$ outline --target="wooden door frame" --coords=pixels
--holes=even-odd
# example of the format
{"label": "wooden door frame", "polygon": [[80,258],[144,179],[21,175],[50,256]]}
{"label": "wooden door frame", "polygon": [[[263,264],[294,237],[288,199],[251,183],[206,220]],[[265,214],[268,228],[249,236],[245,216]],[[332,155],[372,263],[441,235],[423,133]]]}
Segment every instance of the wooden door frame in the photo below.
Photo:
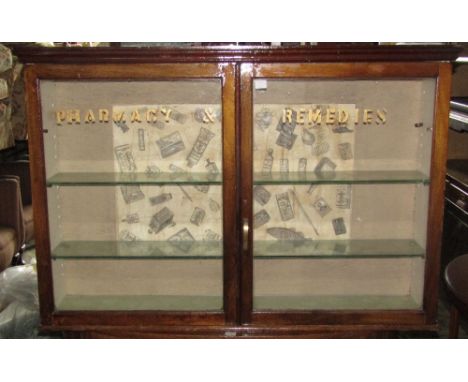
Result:
{"label": "wooden door frame", "polygon": [[[235,115],[236,111],[235,72],[235,65],[230,63],[128,64],[28,64],[25,69],[26,101],[28,119],[29,143],[36,237],[37,268],[38,272],[40,309],[42,327],[52,330],[74,327],[78,328],[94,327],[111,329],[118,326],[125,327],[152,327],[159,325],[235,325],[238,321],[239,302],[238,267],[237,256],[238,250],[237,229],[237,219],[232,218],[238,211],[237,198],[232,196],[237,192],[236,156],[236,134]],[[223,137],[223,225],[224,248],[223,269],[223,310],[214,312],[206,311],[56,311],[54,302],[51,251],[49,232],[43,132],[40,86],[40,80],[68,80],[72,81],[87,80],[180,80],[183,79],[220,79],[222,91]]]}
{"label": "wooden door frame", "polygon": [[430,168],[429,207],[427,230],[427,244],[425,268],[423,306],[421,310],[334,310],[300,311],[271,310],[253,311],[253,234],[249,230],[247,249],[242,251],[241,260],[241,324],[246,325],[388,325],[415,325],[421,328],[433,328],[436,323],[438,292],[438,279],[440,264],[440,252],[443,215],[448,122],[451,81],[451,64],[447,62],[360,62],[350,63],[241,63],[240,98],[241,111],[240,115],[241,125],[240,133],[241,147],[240,159],[241,163],[241,199],[239,204],[242,208],[241,219],[253,227],[253,198],[252,194],[253,178],[253,80],[258,78],[297,79],[330,79],[423,78],[430,77],[436,79],[434,108],[431,164]]}

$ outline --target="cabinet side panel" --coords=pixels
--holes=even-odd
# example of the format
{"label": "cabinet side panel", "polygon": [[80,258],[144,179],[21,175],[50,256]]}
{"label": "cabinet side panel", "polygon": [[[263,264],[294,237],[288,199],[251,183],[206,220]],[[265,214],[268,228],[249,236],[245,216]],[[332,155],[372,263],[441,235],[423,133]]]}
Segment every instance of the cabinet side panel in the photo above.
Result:
{"label": "cabinet side panel", "polygon": [[38,284],[41,320],[43,325],[50,324],[52,319],[52,313],[54,309],[53,292],[53,283],[50,256],[50,249],[47,206],[47,194],[45,188],[45,168],[42,117],[39,83],[39,79],[37,75],[37,70],[38,66],[33,65],[26,67],[24,74],[25,78],[26,107],[28,122],[29,149],[30,161],[33,210],[37,261]]}
{"label": "cabinet side panel", "polygon": [[447,135],[449,115],[449,107],[451,83],[451,63],[441,63],[439,66],[439,76],[437,82],[434,122],[435,121],[432,144],[433,144],[431,166],[431,187],[429,201],[428,231],[427,238],[427,258],[425,270],[424,306],[427,316],[427,322],[430,323],[436,321],[438,294],[438,288],[440,264],[440,254],[443,219],[445,180],[447,153]]}

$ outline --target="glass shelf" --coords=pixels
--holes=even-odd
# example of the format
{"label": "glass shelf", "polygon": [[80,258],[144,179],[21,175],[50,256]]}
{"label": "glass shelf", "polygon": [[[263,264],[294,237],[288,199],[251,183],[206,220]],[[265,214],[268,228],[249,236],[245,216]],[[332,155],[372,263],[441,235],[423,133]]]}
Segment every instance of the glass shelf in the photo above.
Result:
{"label": "glass shelf", "polygon": [[108,311],[131,310],[163,310],[178,311],[217,310],[222,310],[223,300],[222,296],[185,296],[143,295],[65,295],[57,305],[57,310],[104,310]]}
{"label": "glass shelf", "polygon": [[65,173],[58,173],[47,179],[47,186],[76,186],[99,185],[121,185],[144,184],[150,185],[181,184],[198,185],[196,184],[211,185],[222,185],[222,175],[209,173],[159,173],[155,174],[139,173],[96,173],[90,172],[86,173],[70,172]]}
{"label": "glass shelf", "polygon": [[52,259],[161,259],[222,259],[223,247],[221,241],[115,241],[63,241],[52,252]]}
{"label": "glass shelf", "polygon": [[[222,241],[135,241],[131,242],[121,241],[66,241],[60,243],[52,252],[52,259],[188,259],[221,259],[223,251]],[[332,240],[314,241],[310,240],[298,241],[279,241],[271,240],[254,242],[254,259],[324,258],[385,258],[408,257],[425,257],[425,250],[413,240],[385,240]]]}
{"label": "glass shelf", "polygon": [[259,310],[351,310],[355,309],[374,310],[407,309],[420,309],[420,307],[412,297],[408,295],[347,295],[324,295],[320,296],[259,296],[254,298],[254,309]]}
{"label": "glass shelf", "polygon": [[425,257],[425,250],[413,240],[403,240],[381,239],[379,240],[323,240],[319,241],[305,240],[291,240],[277,241],[273,240],[263,241],[254,241],[254,258],[259,259],[280,259],[303,258],[386,258],[409,257]]}
{"label": "glass shelf", "polygon": [[268,174],[258,173],[254,173],[254,184],[263,185],[288,184],[293,184],[304,185],[312,183],[321,184],[360,184],[369,184],[408,183],[418,183],[429,184],[429,177],[423,173],[418,171],[338,171],[336,172],[324,172],[320,173],[310,172],[290,172],[286,173],[278,172],[273,172]]}

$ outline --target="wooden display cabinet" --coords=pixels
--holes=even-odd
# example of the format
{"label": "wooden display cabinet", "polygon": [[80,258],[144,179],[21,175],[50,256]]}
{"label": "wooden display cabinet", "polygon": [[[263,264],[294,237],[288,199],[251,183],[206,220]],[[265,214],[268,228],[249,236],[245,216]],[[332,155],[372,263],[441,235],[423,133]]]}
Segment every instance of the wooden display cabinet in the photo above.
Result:
{"label": "wooden display cabinet", "polygon": [[366,337],[399,330],[435,330],[444,184],[451,64],[459,50],[452,47],[286,47],[109,48],[18,48],[16,52],[25,63],[42,329],[94,337]]}

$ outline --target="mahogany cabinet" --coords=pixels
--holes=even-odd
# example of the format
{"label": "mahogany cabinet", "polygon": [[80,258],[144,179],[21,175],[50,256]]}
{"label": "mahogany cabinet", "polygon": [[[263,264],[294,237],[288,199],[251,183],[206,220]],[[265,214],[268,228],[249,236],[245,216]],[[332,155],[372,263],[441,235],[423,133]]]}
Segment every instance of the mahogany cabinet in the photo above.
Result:
{"label": "mahogany cabinet", "polygon": [[452,47],[290,47],[120,48],[18,48],[16,53],[27,65],[25,70],[42,328],[93,337],[363,337],[396,330],[436,330],[437,297],[451,67],[458,50]]}

